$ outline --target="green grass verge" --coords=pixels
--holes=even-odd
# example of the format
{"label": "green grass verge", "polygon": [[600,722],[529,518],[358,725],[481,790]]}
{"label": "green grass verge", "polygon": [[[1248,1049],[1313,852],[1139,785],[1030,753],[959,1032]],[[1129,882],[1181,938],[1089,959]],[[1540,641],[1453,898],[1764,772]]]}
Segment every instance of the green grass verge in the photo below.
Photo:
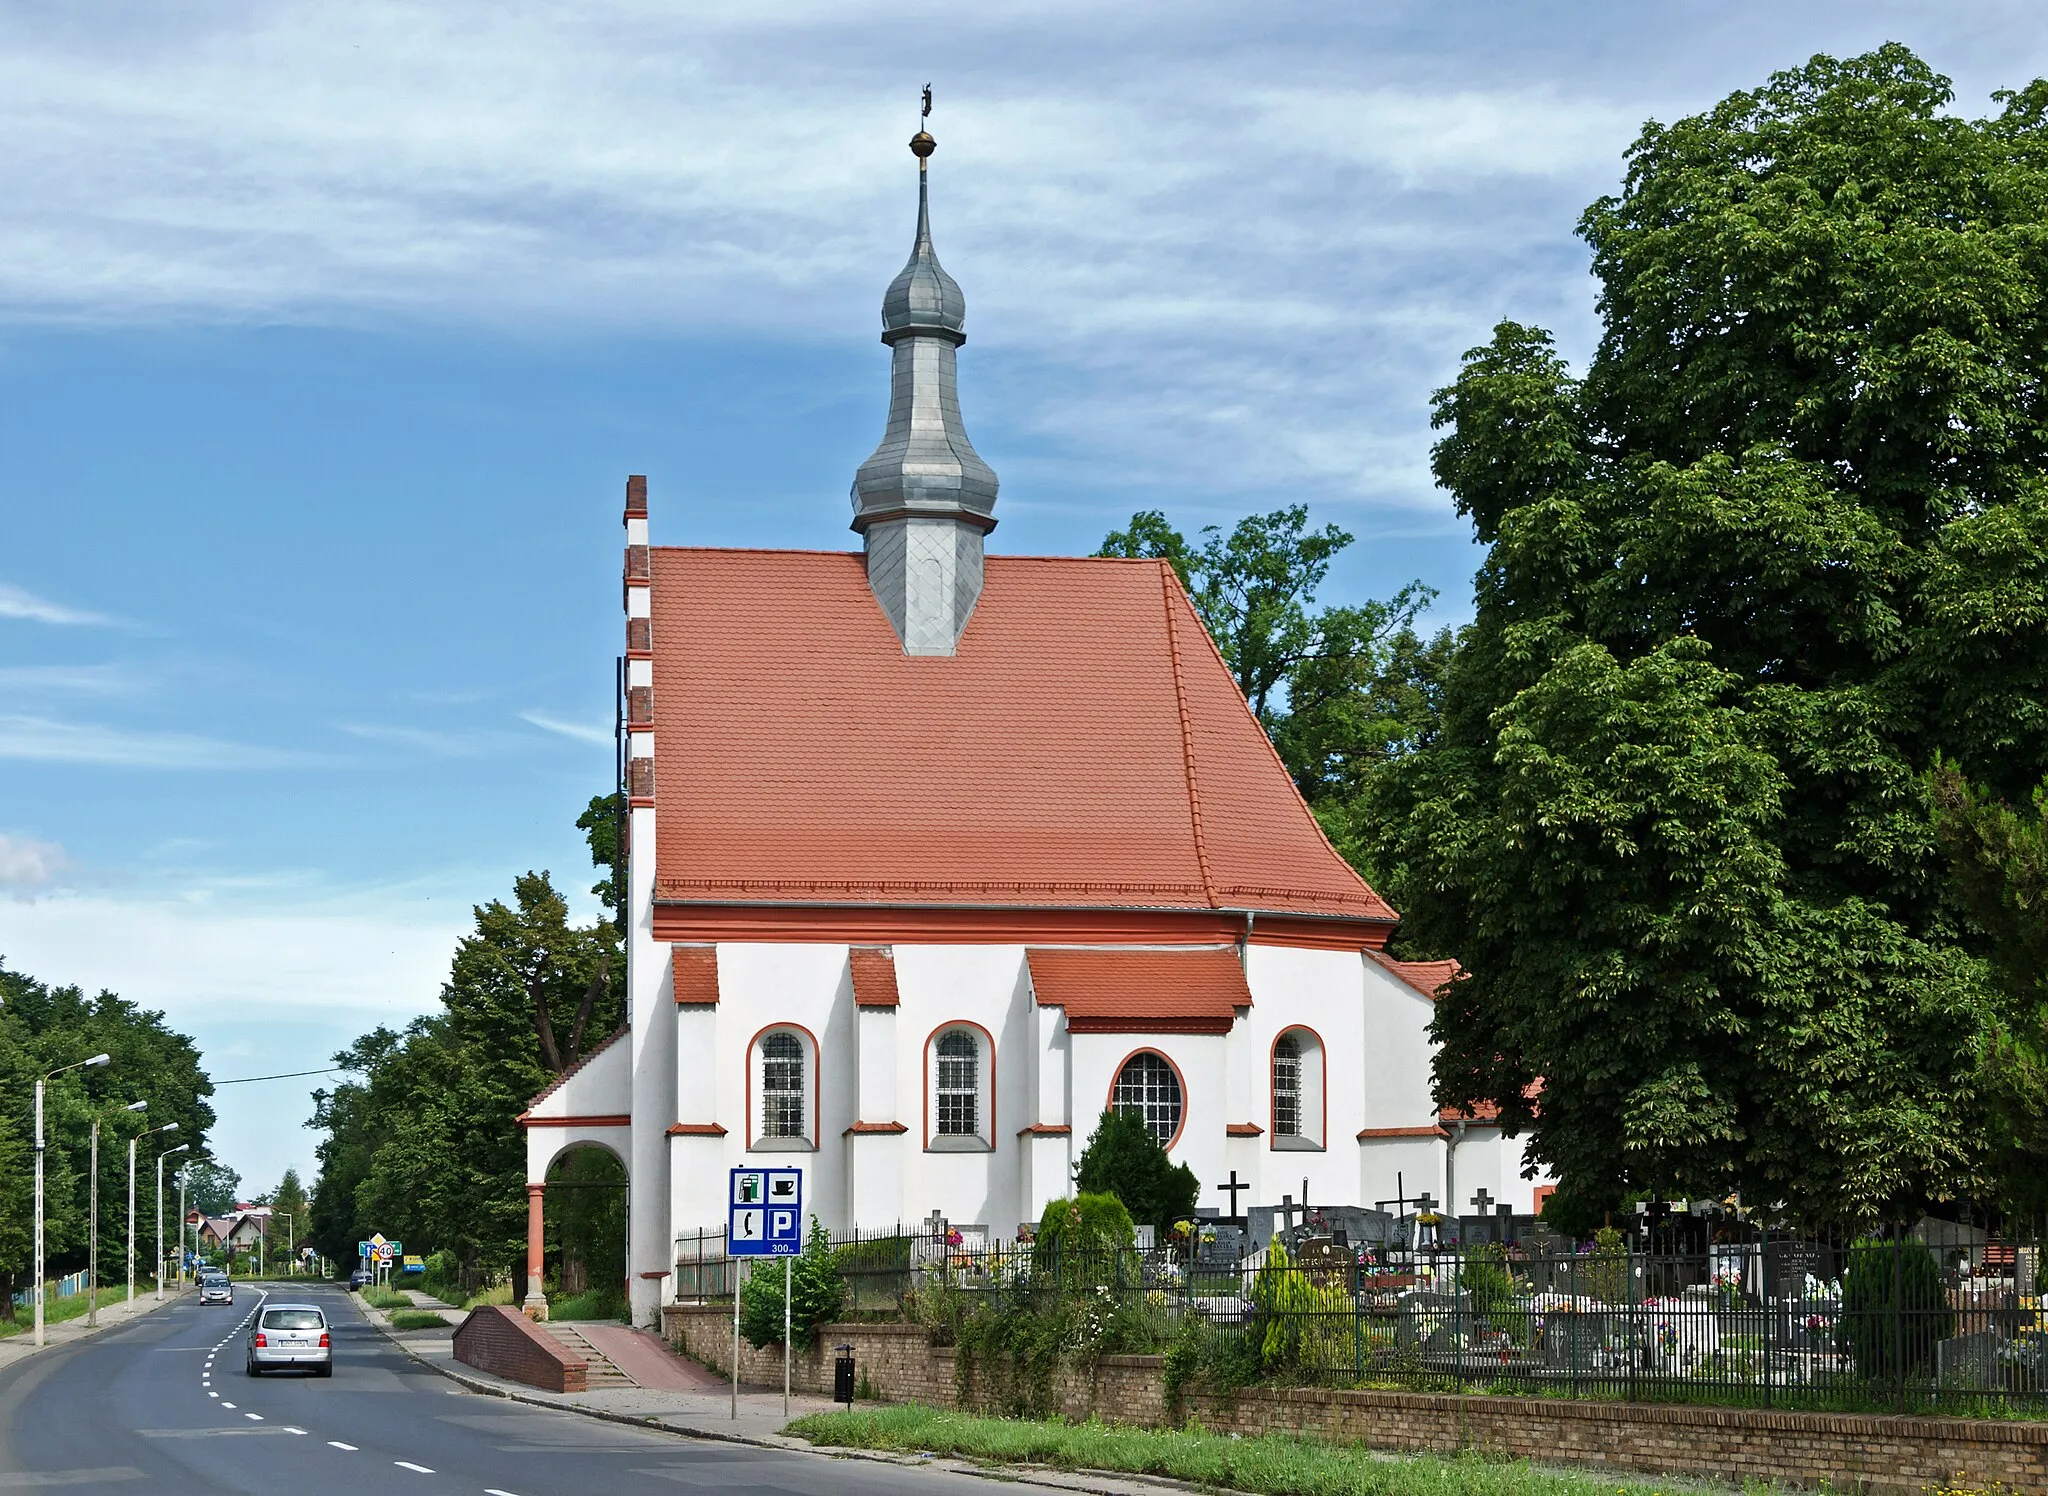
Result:
{"label": "green grass verge", "polygon": [[405,1331],[425,1329],[446,1328],[450,1323],[444,1316],[436,1312],[414,1309],[394,1311],[389,1315],[390,1325],[399,1330]]}
{"label": "green grass verge", "polygon": [[411,1309],[412,1301],[407,1294],[374,1286],[367,1286],[360,1291],[360,1298],[372,1307],[382,1310]]}
{"label": "green grass verge", "polygon": [[[50,1325],[85,1317],[88,1310],[88,1296],[82,1292],[62,1298],[47,1296],[45,1300],[45,1324]],[[25,1304],[16,1309],[16,1320],[0,1322],[0,1339],[33,1332],[33,1306]],[[126,1282],[120,1285],[102,1287],[98,1295],[99,1307],[103,1310],[126,1299]],[[149,1290],[138,1284],[137,1297],[144,1297]]]}
{"label": "green grass verge", "polygon": [[810,1415],[791,1423],[786,1431],[819,1445],[948,1455],[1001,1463],[1025,1463],[1158,1476],[1266,1496],[1635,1496],[1699,1489],[1688,1481],[1617,1481],[1464,1455],[1450,1459],[1426,1455],[1390,1457],[1366,1449],[1277,1434],[1238,1439],[1197,1430],[1158,1431],[1118,1425],[985,1418],[918,1407]]}
{"label": "green grass verge", "polygon": [[590,1290],[580,1294],[554,1297],[549,1300],[549,1318],[555,1320],[586,1321],[625,1321],[628,1312],[625,1298],[615,1291]]}

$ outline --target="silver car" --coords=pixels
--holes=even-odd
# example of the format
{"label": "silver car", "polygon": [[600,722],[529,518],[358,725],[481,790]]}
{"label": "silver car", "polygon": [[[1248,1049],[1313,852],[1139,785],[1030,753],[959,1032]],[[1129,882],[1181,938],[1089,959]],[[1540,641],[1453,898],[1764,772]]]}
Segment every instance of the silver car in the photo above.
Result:
{"label": "silver car", "polygon": [[250,1336],[246,1370],[252,1378],[268,1370],[295,1368],[308,1370],[317,1376],[332,1376],[331,1331],[322,1311],[317,1306],[305,1304],[265,1305]]}
{"label": "silver car", "polygon": [[231,1282],[225,1274],[207,1273],[201,1275],[198,1280],[199,1290],[198,1301],[201,1305],[216,1303],[232,1305],[235,1299]]}

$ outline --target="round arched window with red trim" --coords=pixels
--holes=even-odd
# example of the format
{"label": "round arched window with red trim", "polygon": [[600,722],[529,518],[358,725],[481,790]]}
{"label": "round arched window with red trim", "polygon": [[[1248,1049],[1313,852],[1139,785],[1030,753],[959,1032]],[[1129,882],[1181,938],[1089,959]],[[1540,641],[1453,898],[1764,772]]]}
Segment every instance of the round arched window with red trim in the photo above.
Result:
{"label": "round arched window with red trim", "polygon": [[1184,1098],[1179,1075],[1163,1056],[1153,1051],[1140,1051],[1129,1058],[1118,1073],[1111,1094],[1111,1110],[1132,1112],[1138,1115],[1162,1146],[1169,1146],[1180,1129],[1184,1106]]}

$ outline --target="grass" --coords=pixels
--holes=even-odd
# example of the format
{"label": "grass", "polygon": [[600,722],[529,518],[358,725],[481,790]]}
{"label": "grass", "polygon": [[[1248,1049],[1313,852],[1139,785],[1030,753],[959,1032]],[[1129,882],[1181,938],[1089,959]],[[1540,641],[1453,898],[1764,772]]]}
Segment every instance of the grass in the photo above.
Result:
{"label": "grass", "polygon": [[360,1292],[361,1299],[372,1307],[382,1310],[412,1309],[412,1301],[408,1295],[398,1291],[370,1285],[366,1285]]}
{"label": "grass", "polygon": [[[88,1296],[82,1292],[62,1298],[47,1296],[45,1300],[45,1323],[49,1325],[85,1317],[88,1309]],[[33,1332],[33,1304],[25,1304],[16,1309],[16,1318],[12,1321],[0,1321],[0,1339]],[[98,1294],[98,1304],[103,1310],[126,1299],[126,1284],[102,1286]],[[151,1290],[138,1283],[137,1298],[142,1297]]]}
{"label": "grass", "polygon": [[476,1308],[497,1305],[509,1306],[514,1302],[512,1285],[508,1282],[483,1290],[471,1296],[460,1305],[465,1310],[472,1310]]}
{"label": "grass", "polygon": [[1362,1448],[1279,1434],[1237,1439],[1194,1429],[1159,1431],[1104,1423],[992,1419],[917,1407],[809,1415],[790,1424],[786,1431],[818,1445],[948,1455],[998,1463],[1025,1463],[1158,1476],[1265,1496],[1637,1496],[1699,1489],[1688,1481],[1622,1482],[1463,1455],[1451,1459],[1427,1455],[1388,1457]]}
{"label": "grass", "polygon": [[394,1328],[403,1331],[445,1328],[451,1323],[442,1315],[436,1312],[414,1309],[392,1312],[388,1318]]}
{"label": "grass", "polygon": [[624,1298],[615,1291],[590,1290],[583,1293],[552,1298],[549,1305],[549,1318],[557,1320],[598,1321],[626,1319],[628,1311]]}

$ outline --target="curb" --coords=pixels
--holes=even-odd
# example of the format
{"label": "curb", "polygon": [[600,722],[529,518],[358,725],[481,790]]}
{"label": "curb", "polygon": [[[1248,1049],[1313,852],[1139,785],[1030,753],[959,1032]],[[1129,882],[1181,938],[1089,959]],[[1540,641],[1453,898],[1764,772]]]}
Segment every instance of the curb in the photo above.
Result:
{"label": "curb", "polygon": [[[782,1435],[765,1436],[675,1427],[643,1415],[628,1415],[566,1403],[554,1402],[486,1382],[417,1355],[384,1321],[383,1312],[359,1302],[358,1307],[391,1343],[415,1363],[475,1392],[518,1403],[682,1438],[727,1443],[833,1459],[847,1459],[905,1467],[933,1468],[1000,1481],[1082,1493],[1086,1496],[1128,1496],[1133,1485],[1174,1492],[1202,1493],[1206,1496],[1231,1496],[1214,1489],[1150,1475],[1087,1470],[1053,1472],[1043,1467],[988,1466],[960,1460],[893,1454],[889,1452],[817,1446],[806,1440]],[[1090,1477],[1119,1484],[1088,1484]]]}

